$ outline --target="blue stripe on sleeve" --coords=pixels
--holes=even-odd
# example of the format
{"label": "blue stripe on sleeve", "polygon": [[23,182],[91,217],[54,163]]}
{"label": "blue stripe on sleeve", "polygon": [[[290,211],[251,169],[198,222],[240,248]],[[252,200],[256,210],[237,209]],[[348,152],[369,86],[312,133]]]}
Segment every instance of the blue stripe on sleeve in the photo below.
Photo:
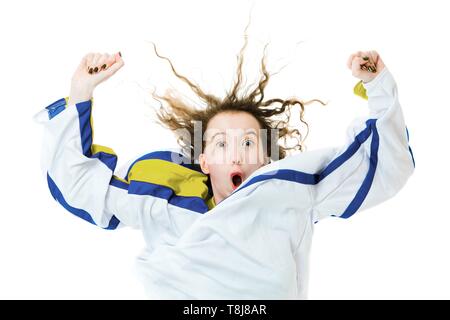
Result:
{"label": "blue stripe on sleeve", "polygon": [[117,156],[115,155],[103,152],[97,152],[90,157],[93,158],[97,158],[103,163],[104,163],[113,173],[117,164]]}
{"label": "blue stripe on sleeve", "polygon": [[[85,210],[76,208],[69,205],[64,198],[61,192],[55,183],[47,173],[47,179],[49,188],[51,193],[55,200],[61,204],[65,209],[73,214],[78,217],[95,225],[96,225],[91,215],[87,212]],[[120,222],[117,217],[113,215],[107,227],[103,229],[112,230],[116,229]]]}
{"label": "blue stripe on sleeve", "polygon": [[92,103],[90,100],[76,104],[77,109],[79,116],[79,121],[81,141],[82,149],[85,156],[92,158],[96,158],[103,162],[113,173],[117,164],[117,157],[116,155],[103,152],[99,152],[92,154],[93,133],[93,129],[91,123],[92,107]]}
{"label": "blue stripe on sleeve", "polygon": [[48,114],[48,116],[50,120],[60,113],[61,112],[66,108],[66,102],[65,98],[62,98],[58,100],[46,107]]}
{"label": "blue stripe on sleeve", "polygon": [[82,149],[85,156],[90,157],[91,155],[92,137],[91,116],[91,105],[92,107],[91,100],[75,104],[79,115],[79,121],[81,140]]}
{"label": "blue stripe on sleeve", "polygon": [[371,133],[370,125],[368,124],[371,122],[366,122],[366,128],[355,137],[355,141],[352,143],[350,145],[345,152],[330,163],[320,174],[319,182],[335,170],[349,159],[358,151],[360,147],[369,137]]}
{"label": "blue stripe on sleeve", "polygon": [[340,217],[343,218],[348,218],[354,214],[359,209],[367,195],[372,185],[376,170],[378,161],[379,137],[376,127],[376,123],[373,121],[373,132],[371,144],[371,150],[369,164],[369,169],[367,174],[363,182],[356,195],[344,212]]}

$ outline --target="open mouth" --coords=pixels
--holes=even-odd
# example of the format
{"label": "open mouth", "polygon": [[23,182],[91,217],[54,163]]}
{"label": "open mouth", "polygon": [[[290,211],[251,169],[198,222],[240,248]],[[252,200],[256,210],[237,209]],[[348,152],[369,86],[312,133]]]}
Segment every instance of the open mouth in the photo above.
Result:
{"label": "open mouth", "polygon": [[243,181],[243,175],[240,173],[236,172],[231,174],[231,181],[233,189],[234,190],[240,186]]}

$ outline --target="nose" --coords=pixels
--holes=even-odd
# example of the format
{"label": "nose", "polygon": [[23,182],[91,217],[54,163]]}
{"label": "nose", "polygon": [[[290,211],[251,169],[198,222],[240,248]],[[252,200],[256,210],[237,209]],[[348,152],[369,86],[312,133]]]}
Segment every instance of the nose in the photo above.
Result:
{"label": "nose", "polygon": [[239,159],[233,159],[232,162],[233,166],[235,164],[241,164],[241,160]]}
{"label": "nose", "polygon": [[237,147],[234,147],[233,149],[231,161],[233,165],[238,164],[242,164],[242,160],[241,158],[242,156],[240,150],[239,151]]}

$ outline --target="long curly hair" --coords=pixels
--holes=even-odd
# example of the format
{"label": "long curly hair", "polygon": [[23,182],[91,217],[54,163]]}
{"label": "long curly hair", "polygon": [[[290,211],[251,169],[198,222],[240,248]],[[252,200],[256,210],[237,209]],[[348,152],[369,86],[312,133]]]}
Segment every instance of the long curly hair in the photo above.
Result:
{"label": "long curly hair", "polygon": [[[264,90],[268,83],[270,75],[266,68],[266,54],[267,44],[265,45],[261,65],[262,75],[256,88],[248,94],[239,95],[242,83],[242,68],[244,60],[244,51],[248,43],[247,26],[244,34],[245,42],[238,55],[237,78],[233,85],[224,98],[220,98],[210,93],[206,93],[196,84],[176,71],[170,59],[159,54],[154,43],[153,44],[156,55],[160,58],[168,61],[174,74],[180,79],[189,85],[193,92],[206,104],[206,108],[200,108],[192,106],[176,96],[171,95],[168,88],[163,96],[156,95],[153,91],[152,96],[160,102],[160,108],[156,112],[158,123],[176,133],[177,142],[182,148],[186,155],[196,163],[198,163],[198,152],[194,152],[194,138],[200,129],[195,124],[196,120],[201,123],[202,150],[204,150],[205,142],[203,138],[209,122],[214,116],[222,112],[246,112],[252,115],[258,122],[261,128],[273,133],[273,128],[278,133],[274,138],[272,134],[266,134],[265,146],[272,146],[272,138],[277,140],[275,150],[278,154],[272,154],[271,148],[265,148],[266,155],[274,162],[274,155],[283,160],[289,152],[304,151],[305,147],[304,142],[309,132],[309,127],[304,118],[305,105],[315,102],[325,105],[321,100],[315,99],[307,101],[302,101],[294,98],[286,99],[275,98],[264,100]],[[289,124],[291,117],[291,108],[298,104],[300,108],[300,120],[306,128],[306,133],[302,134],[297,128],[291,128]],[[290,147],[286,145],[287,139],[295,139],[296,143]]]}

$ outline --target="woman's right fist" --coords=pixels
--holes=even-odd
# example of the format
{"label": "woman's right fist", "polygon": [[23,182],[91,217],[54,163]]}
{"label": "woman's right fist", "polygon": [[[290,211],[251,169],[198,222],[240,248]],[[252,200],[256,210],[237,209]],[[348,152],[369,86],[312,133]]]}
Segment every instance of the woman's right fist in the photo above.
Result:
{"label": "woman's right fist", "polygon": [[72,104],[84,101],[91,100],[93,92],[96,86],[109,78],[123,66],[124,62],[120,53],[113,54],[115,55],[96,53],[89,53],[84,56],[72,77],[71,82],[71,87],[69,99],[69,104]]}

